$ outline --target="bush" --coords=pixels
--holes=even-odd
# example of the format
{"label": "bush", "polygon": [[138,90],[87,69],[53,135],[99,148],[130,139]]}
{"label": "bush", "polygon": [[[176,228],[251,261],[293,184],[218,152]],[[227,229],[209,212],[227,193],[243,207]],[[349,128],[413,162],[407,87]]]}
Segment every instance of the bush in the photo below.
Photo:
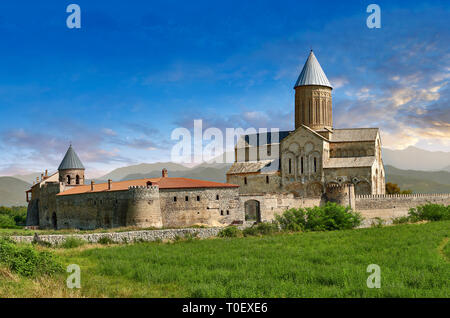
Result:
{"label": "bush", "polygon": [[374,217],[376,218],[373,218],[371,223],[371,227],[382,228],[385,223],[385,221],[383,219],[379,217]]}
{"label": "bush", "polygon": [[304,231],[306,224],[306,211],[303,209],[294,209],[294,208],[284,212],[282,216],[276,215],[275,218],[281,229],[287,231]]}
{"label": "bush", "polygon": [[20,228],[20,226],[24,226],[26,222],[27,207],[2,207],[4,206],[0,207],[0,228]]}
{"label": "bush", "polygon": [[112,238],[105,236],[103,237],[101,237],[98,241],[99,244],[107,245],[111,244],[115,244],[115,243],[112,239]]}
{"label": "bush", "polygon": [[252,226],[252,227],[245,228],[243,231],[243,234],[245,237],[250,236],[257,236],[259,234],[257,229],[256,226]]}
{"label": "bush", "polygon": [[17,226],[14,220],[11,216],[2,214],[0,214],[0,228],[9,229],[16,229],[21,227]]}
{"label": "bush", "polygon": [[273,234],[279,231],[278,223],[274,222],[270,223],[266,222],[263,222],[243,230],[243,235],[245,236],[249,236],[264,235]]}
{"label": "bush", "polygon": [[12,271],[24,276],[51,275],[59,272],[63,272],[63,267],[59,260],[52,254],[46,251],[37,251],[31,246],[24,246],[18,245],[8,240],[0,239],[0,263],[7,266]]}
{"label": "bush", "polygon": [[450,205],[446,206],[438,204],[429,203],[424,205],[418,206],[409,210],[409,219],[411,222],[415,222],[423,220],[433,221],[450,220]]}
{"label": "bush", "polygon": [[393,224],[402,224],[410,222],[409,216],[400,216],[402,217],[393,218],[392,220]]}
{"label": "bush", "polygon": [[230,226],[223,229],[218,233],[218,237],[238,237],[242,236],[242,231],[237,228],[236,226]]}
{"label": "bush", "polygon": [[73,237],[67,237],[65,241],[60,245],[60,247],[68,249],[71,248],[76,248],[84,245],[87,243],[86,241],[79,238]]}
{"label": "bush", "polygon": [[325,206],[301,209],[291,209],[285,212],[281,216],[277,216],[276,219],[282,230],[293,231],[323,231],[336,230],[351,229],[360,225],[362,221],[362,217],[359,213],[352,211],[350,207],[345,207],[329,201]]}

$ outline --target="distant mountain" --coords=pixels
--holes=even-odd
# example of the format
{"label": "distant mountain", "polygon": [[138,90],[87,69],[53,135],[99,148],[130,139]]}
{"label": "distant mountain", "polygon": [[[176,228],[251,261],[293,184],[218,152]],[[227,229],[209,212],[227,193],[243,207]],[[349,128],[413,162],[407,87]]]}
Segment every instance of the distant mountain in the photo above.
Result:
{"label": "distant mountain", "polygon": [[405,190],[409,189],[416,193],[450,193],[450,172],[446,171],[428,171],[406,170],[399,169],[392,166],[387,165],[385,166],[386,178],[386,182],[394,183],[399,185],[400,189]]}
{"label": "distant mountain", "polygon": [[402,150],[393,150],[385,148],[382,149],[383,163],[386,165],[390,165],[402,169],[433,171],[443,170],[450,171],[450,152],[446,152],[438,151],[434,152],[425,150],[411,146]]}
{"label": "distant mountain", "polygon": [[180,164],[168,162],[166,163],[159,162],[149,164],[145,163],[141,164],[124,167],[116,169],[109,173],[101,177],[94,179],[98,182],[101,181],[105,181],[109,179],[116,181],[125,180],[129,180],[128,176],[133,175],[148,175],[153,174],[159,171],[159,177],[163,168],[165,168],[170,172],[186,171],[191,169]]}
{"label": "distant mountain", "polygon": [[32,173],[23,175],[13,175],[12,177],[23,181],[28,183],[31,184],[35,181],[37,177],[40,177],[41,173],[37,172],[34,172],[36,173]]}
{"label": "distant mountain", "polygon": [[[198,179],[209,180],[207,181],[226,182],[226,173],[229,168],[232,164],[202,164],[191,168],[187,168],[186,170],[178,171],[171,171],[169,168],[168,171],[169,177],[180,177]],[[144,173],[131,174],[126,176],[120,180],[129,180],[147,178],[155,178],[161,176],[161,170],[157,170]]]}
{"label": "distant mountain", "polygon": [[25,197],[25,191],[30,188],[31,184],[27,183],[22,180],[12,177],[0,177],[0,206],[26,206],[27,204]]}

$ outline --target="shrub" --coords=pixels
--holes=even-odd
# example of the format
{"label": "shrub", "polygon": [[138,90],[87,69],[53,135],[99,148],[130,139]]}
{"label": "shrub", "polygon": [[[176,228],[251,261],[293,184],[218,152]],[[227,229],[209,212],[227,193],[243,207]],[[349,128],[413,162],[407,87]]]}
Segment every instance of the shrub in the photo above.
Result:
{"label": "shrub", "polygon": [[266,222],[262,222],[252,226],[243,230],[243,235],[246,236],[266,235],[275,233],[279,231],[278,223],[274,222],[270,223]]}
{"label": "shrub", "polygon": [[392,220],[393,224],[402,224],[410,222],[409,217],[410,216],[400,216],[402,217],[393,218]]}
{"label": "shrub", "polygon": [[252,226],[252,227],[245,228],[242,232],[245,237],[250,236],[257,236],[259,234],[257,229],[256,226]]}
{"label": "shrub", "polygon": [[242,236],[242,231],[237,228],[236,226],[230,226],[223,229],[218,233],[218,237],[238,237]]}
{"label": "shrub", "polygon": [[14,220],[11,216],[2,214],[0,214],[0,228],[9,229],[16,229],[20,227],[18,226],[17,226]]}
{"label": "shrub", "polygon": [[303,209],[294,209],[294,208],[284,212],[282,216],[276,215],[275,219],[278,224],[282,230],[289,231],[302,231],[305,229],[306,221],[306,211]]}
{"label": "shrub", "polygon": [[18,245],[7,240],[1,239],[0,242],[0,263],[4,264],[12,271],[24,276],[49,275],[60,272],[63,272],[63,267],[59,260],[52,253],[45,251],[37,251],[31,246],[26,246]]}
{"label": "shrub", "polygon": [[350,207],[345,207],[329,201],[325,206],[320,207],[292,209],[285,212],[281,216],[277,216],[276,219],[282,230],[293,231],[315,231],[336,230],[349,229],[354,228],[361,224],[362,218],[359,213],[352,211]]}
{"label": "shrub", "polygon": [[385,222],[382,218],[378,217],[376,217],[372,219],[371,226],[372,227],[380,228],[383,227],[383,226]]}
{"label": "shrub", "polygon": [[184,237],[185,240],[190,242],[195,240],[198,239],[198,232],[192,233],[189,232],[185,234]]}
{"label": "shrub", "polygon": [[27,207],[5,207],[1,206],[0,209],[0,228],[20,228],[20,226],[24,226],[26,222]]}
{"label": "shrub", "polygon": [[433,221],[450,220],[450,205],[446,206],[438,204],[429,203],[424,205],[418,206],[409,210],[409,219],[411,222],[415,222],[423,220]]}
{"label": "shrub", "polygon": [[278,232],[279,230],[278,224],[275,222],[270,223],[266,222],[261,222],[263,223],[260,223],[255,226],[259,234],[264,235],[272,234]]}
{"label": "shrub", "polygon": [[111,244],[115,244],[116,243],[112,240],[113,239],[107,236],[103,236],[105,237],[101,237],[98,241],[99,244],[107,245]]}
{"label": "shrub", "polygon": [[68,249],[71,248],[76,248],[84,245],[87,243],[86,241],[79,238],[73,237],[67,237],[65,241],[60,245],[60,247]]}

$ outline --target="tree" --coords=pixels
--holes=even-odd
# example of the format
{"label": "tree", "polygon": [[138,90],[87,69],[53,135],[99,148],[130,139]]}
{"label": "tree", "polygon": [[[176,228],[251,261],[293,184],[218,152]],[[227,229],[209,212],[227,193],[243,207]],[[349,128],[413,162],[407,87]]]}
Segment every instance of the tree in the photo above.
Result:
{"label": "tree", "polygon": [[389,182],[387,182],[385,187],[386,191],[386,194],[412,194],[412,190],[401,190],[399,186],[396,184]]}

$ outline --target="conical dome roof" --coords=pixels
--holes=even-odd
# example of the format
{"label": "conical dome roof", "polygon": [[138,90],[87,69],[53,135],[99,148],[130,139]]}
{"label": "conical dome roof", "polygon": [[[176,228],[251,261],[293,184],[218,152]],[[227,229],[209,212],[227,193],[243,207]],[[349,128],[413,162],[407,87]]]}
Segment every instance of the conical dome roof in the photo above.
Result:
{"label": "conical dome roof", "polygon": [[311,85],[315,85],[326,86],[332,88],[332,87],[320,65],[315,56],[312,49],[307,60],[298,78],[294,88],[301,86]]}
{"label": "conical dome roof", "polygon": [[76,153],[73,149],[71,145],[70,145],[63,159],[58,168],[58,170],[78,169],[83,170],[85,169],[81,161]]}

